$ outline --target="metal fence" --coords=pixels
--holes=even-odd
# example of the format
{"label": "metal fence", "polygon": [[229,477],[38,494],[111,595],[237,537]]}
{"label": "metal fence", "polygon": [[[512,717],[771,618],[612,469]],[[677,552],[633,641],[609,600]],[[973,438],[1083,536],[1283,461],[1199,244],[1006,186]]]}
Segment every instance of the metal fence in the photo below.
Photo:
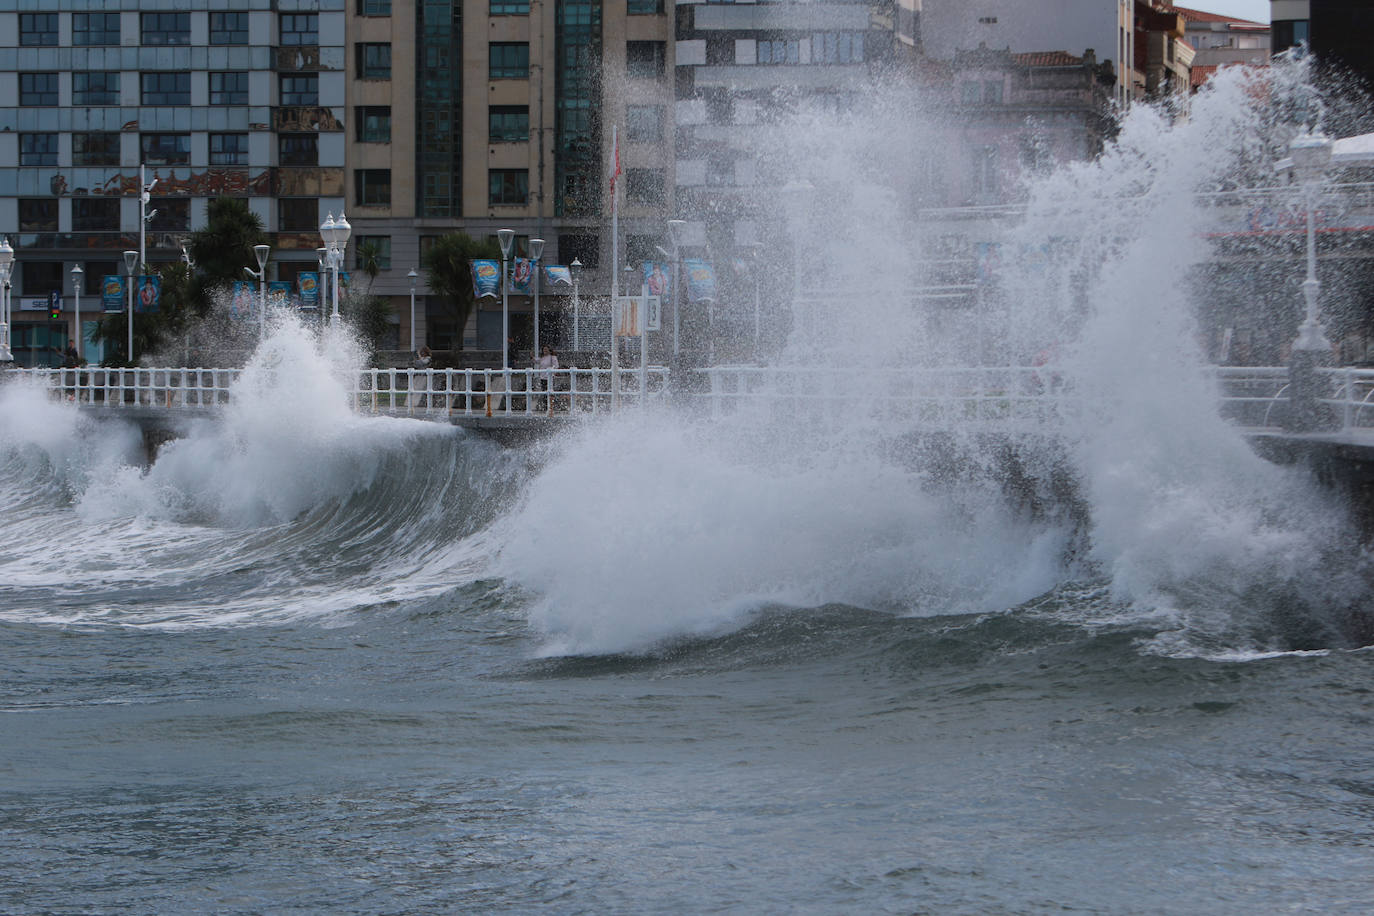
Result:
{"label": "metal fence", "polygon": [[[788,368],[741,366],[693,370],[703,384],[687,386],[691,397],[715,416],[739,415],[748,418],[859,416],[878,422],[924,425],[1027,425],[1042,427],[1110,408],[1048,366],[903,369]],[[642,369],[373,369],[361,371],[348,395],[351,406],[361,412],[441,418],[460,416],[545,417],[596,414],[665,401],[670,373],[665,366]],[[28,380],[63,401],[112,410],[135,408],[212,410],[230,403],[242,369],[183,368],[13,369],[0,373],[7,380]],[[1223,417],[1245,428],[1272,429],[1283,426],[1288,408],[1288,370],[1282,367],[1225,367],[1214,369]],[[1322,399],[1331,427],[1339,431],[1374,430],[1374,368],[1318,369],[1328,382]]]}
{"label": "metal fence", "polygon": [[[668,369],[652,366],[645,369],[468,369],[464,370],[374,369],[361,371],[348,395],[351,407],[361,412],[427,416],[433,418],[456,416],[547,416],[606,412],[660,400],[666,396]],[[208,409],[228,405],[242,369],[157,368],[109,369],[9,369],[3,374],[10,379],[24,379],[51,392],[54,397],[84,405],[118,410],[131,408]]]}

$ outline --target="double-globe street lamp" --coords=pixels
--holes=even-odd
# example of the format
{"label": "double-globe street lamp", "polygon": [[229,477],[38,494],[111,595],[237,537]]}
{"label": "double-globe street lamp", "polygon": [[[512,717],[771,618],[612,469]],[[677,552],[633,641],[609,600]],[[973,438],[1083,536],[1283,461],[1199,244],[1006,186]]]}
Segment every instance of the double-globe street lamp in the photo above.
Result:
{"label": "double-globe street lamp", "polygon": [[0,237],[0,362],[6,363],[13,362],[10,335],[10,318],[8,294],[10,273],[14,262],[14,251],[6,237]]}
{"label": "double-globe street lamp", "polygon": [[336,221],[331,211],[320,227],[320,235],[325,245],[326,259],[332,272],[332,304],[330,317],[331,323],[339,320],[339,276],[347,243],[351,232],[351,227],[342,211]]}

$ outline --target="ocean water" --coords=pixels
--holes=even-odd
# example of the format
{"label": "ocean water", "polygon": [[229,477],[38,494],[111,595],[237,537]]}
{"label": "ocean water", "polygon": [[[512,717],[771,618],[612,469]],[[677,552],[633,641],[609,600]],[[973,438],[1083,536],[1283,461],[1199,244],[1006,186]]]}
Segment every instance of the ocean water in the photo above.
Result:
{"label": "ocean water", "polygon": [[[1256,109],[1296,91],[1228,70],[1183,123],[1140,108],[1102,159],[1044,176],[998,255],[1000,291],[974,319],[911,308],[895,271],[885,293],[847,299],[826,340],[800,307],[776,364],[849,366],[859,390],[863,366],[1018,364],[1051,352],[1055,383],[1085,397],[1074,422],[1015,442],[1019,475],[975,431],[945,430],[935,450],[916,431],[864,410],[774,421],[745,412],[714,421],[671,408],[596,420],[527,448],[508,449],[446,425],[350,413],[343,381],[360,359],[343,338],[316,339],[287,320],[275,324],[222,418],[194,427],[145,465],[137,430],[10,382],[0,392],[0,913],[263,913],[1367,913],[1374,909],[1374,650],[1363,647],[1371,609],[1368,553],[1344,508],[1301,469],[1268,465],[1220,418],[1186,280],[1206,219],[1187,200],[1272,155],[1277,121]],[[861,174],[872,163],[891,176],[903,118],[873,129],[815,121],[776,145],[813,188],[834,244],[906,244],[901,203]],[[870,262],[831,251],[802,253],[836,265]]]}
{"label": "ocean water", "polygon": [[[902,912],[1367,912],[1374,805],[1374,654],[1339,636],[1338,589],[1306,595],[1281,573],[1238,589],[1228,570],[1157,577],[1170,602],[1127,598],[1104,567],[1065,560],[1063,520],[1024,518],[991,488],[934,486],[920,470],[822,450],[783,463],[688,419],[622,418],[531,449],[509,450],[440,424],[338,415],[313,427],[268,397],[163,448],[152,467],[138,468],[132,431],[11,385],[0,392],[5,536],[0,563],[0,913]],[[1293,550],[1279,532],[1258,532],[1230,558],[1252,575],[1252,552]],[[305,347],[305,337],[283,332],[279,347]],[[329,413],[327,396],[300,413]]]}

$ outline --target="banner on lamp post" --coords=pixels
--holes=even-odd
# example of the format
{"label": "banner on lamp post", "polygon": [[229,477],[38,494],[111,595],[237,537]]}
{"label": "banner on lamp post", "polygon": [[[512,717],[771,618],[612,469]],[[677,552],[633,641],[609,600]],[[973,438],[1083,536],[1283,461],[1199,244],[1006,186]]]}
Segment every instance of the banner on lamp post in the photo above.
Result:
{"label": "banner on lamp post", "polygon": [[475,298],[491,297],[495,298],[500,296],[500,264],[497,260],[485,259],[474,259],[471,263],[473,286]]}
{"label": "banner on lamp post", "polygon": [[123,312],[125,307],[124,277],[116,275],[105,275],[102,282],[101,292],[102,310],[107,313],[116,313]]}

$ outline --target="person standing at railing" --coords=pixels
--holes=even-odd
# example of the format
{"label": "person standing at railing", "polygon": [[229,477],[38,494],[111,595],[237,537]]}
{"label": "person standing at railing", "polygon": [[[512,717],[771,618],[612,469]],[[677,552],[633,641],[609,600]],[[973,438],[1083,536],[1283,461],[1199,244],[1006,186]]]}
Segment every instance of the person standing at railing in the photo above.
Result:
{"label": "person standing at railing", "polygon": [[412,373],[411,386],[411,396],[414,400],[412,407],[429,407],[428,400],[423,393],[429,390],[429,377],[428,372],[432,365],[432,350],[426,345],[422,345],[417,354],[417,358],[414,363],[415,372]]}
{"label": "person standing at railing", "polygon": [[[539,380],[540,387],[547,392],[552,391],[552,371],[560,368],[559,361],[549,345],[544,345],[541,350],[541,354],[536,361],[536,368],[542,371]],[[546,407],[548,404],[548,397],[546,394]]]}

